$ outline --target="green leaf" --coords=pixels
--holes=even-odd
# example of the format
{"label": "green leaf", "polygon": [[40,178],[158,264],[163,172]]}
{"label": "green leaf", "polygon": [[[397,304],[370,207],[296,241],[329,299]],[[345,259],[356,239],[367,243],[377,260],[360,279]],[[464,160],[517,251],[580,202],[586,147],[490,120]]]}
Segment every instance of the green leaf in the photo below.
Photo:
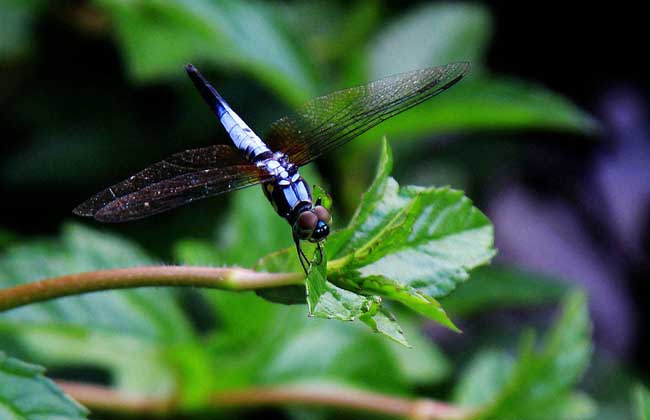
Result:
{"label": "green leaf", "polygon": [[463,283],[451,294],[442,298],[441,302],[447,311],[455,315],[468,315],[497,308],[518,306],[525,307],[556,302],[566,294],[567,286],[552,278],[536,273],[500,266],[480,267],[472,273],[472,281]]}
{"label": "green leaf", "polygon": [[312,196],[315,203],[319,201],[322,206],[328,209],[332,209],[333,203],[332,197],[330,195],[326,190],[319,185],[315,184],[312,189]]}
{"label": "green leaf", "polygon": [[392,166],[392,157],[388,145],[385,141],[377,176],[347,228],[331,236],[332,250],[328,242],[328,251],[339,258],[330,263],[328,275],[331,282],[341,287],[370,294],[376,294],[396,300],[451,328],[455,328],[435,298],[449,293],[469,276],[469,270],[489,262],[495,253],[493,246],[493,231],[491,223],[461,192],[445,188],[400,187],[395,180],[388,176]]}
{"label": "green leaf", "polygon": [[316,317],[346,321],[352,321],[359,319],[367,325],[374,331],[381,333],[403,345],[408,346],[402,330],[391,315],[387,314],[381,307],[381,298],[377,296],[363,296],[337,287],[327,281],[326,274],[327,261],[326,252],[323,252],[321,264],[313,265],[306,279],[306,291],[309,314]]}
{"label": "green leaf", "polygon": [[43,376],[44,368],[9,357],[0,351],[0,419],[48,420],[67,420],[86,419],[88,411],[66,395],[50,380]]}
{"label": "green leaf", "polygon": [[635,412],[638,420],[650,420],[650,393],[647,388],[642,385],[637,385],[634,389],[632,395],[634,404]]}
{"label": "green leaf", "polygon": [[[173,391],[177,373],[166,358],[167,347],[194,340],[195,336],[187,320],[175,302],[171,290],[151,288],[92,293],[76,297],[64,298],[14,309],[0,314],[0,330],[2,334],[18,340],[26,351],[25,357],[51,366],[82,363],[106,368],[111,372],[115,386],[126,389],[164,394]],[[153,264],[153,260],[137,247],[125,240],[77,225],[67,225],[60,239],[35,241],[31,243],[11,246],[0,256],[0,288],[62,275],[109,268]]]}
{"label": "green leaf", "polygon": [[370,56],[371,78],[376,79],[401,72],[459,61],[470,61],[475,67],[473,71],[476,71],[485,51],[492,31],[490,15],[484,7],[476,4],[465,4],[461,3],[447,4],[426,4],[411,10],[384,28],[371,45]]}
{"label": "green leaf", "polygon": [[109,14],[130,71],[136,79],[149,80],[180,74],[182,68],[178,65],[194,60],[247,73],[256,78],[292,104],[296,106],[314,95],[315,90],[310,67],[303,53],[296,48],[296,43],[288,37],[279,23],[272,8],[261,2],[246,2],[230,0],[215,2],[200,0],[189,2],[168,2],[157,0],[130,2],[115,0],[97,0],[98,4]]}
{"label": "green leaf", "polygon": [[389,312],[380,307],[381,303],[381,299],[377,296],[374,296],[375,300],[374,301],[369,297],[367,301],[370,308],[367,313],[361,314],[359,318],[374,331],[382,334],[402,345],[407,347],[411,347],[406,339],[404,332],[400,325],[397,322],[394,316]]}
{"label": "green leaf", "polygon": [[[585,295],[575,291],[564,300],[562,315],[545,339],[539,352],[534,350],[533,336],[529,334],[524,337],[516,365],[511,369],[506,382],[498,374],[495,386],[501,386],[498,394],[495,398],[490,390],[492,400],[476,418],[480,419],[519,420],[539,420],[551,418],[565,419],[589,417],[593,412],[593,404],[586,402],[585,398],[571,393],[589,363],[592,349],[590,338],[591,329]],[[456,395],[470,395],[468,390],[457,390]],[[487,399],[479,398],[479,402]]]}
{"label": "green leaf", "polygon": [[336,289],[332,287],[328,287],[326,274],[327,268],[327,259],[326,254],[324,251],[321,264],[316,265],[312,265],[307,276],[305,284],[308,309],[311,316],[349,321],[353,321],[360,308],[357,306],[358,302],[355,297],[363,298],[350,292],[349,293],[338,294]]}

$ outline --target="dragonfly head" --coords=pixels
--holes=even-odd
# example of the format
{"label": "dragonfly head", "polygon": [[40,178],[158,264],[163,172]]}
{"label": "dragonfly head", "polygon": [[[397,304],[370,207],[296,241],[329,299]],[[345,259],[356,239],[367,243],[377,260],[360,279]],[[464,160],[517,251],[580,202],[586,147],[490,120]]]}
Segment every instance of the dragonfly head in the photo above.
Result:
{"label": "dragonfly head", "polygon": [[329,224],[331,220],[331,214],[325,207],[318,205],[310,209],[302,212],[297,218],[293,228],[294,232],[299,239],[304,240],[308,240],[311,242],[319,242],[323,240],[328,236],[330,231]]}

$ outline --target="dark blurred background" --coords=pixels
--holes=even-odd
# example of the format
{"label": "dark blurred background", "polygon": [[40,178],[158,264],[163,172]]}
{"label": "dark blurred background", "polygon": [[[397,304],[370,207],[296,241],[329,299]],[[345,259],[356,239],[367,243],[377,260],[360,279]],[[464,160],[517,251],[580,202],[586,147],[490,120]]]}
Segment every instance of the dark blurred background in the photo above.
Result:
{"label": "dark blurred background", "polygon": [[[441,96],[441,108],[457,100],[453,118],[409,131],[409,119],[373,131],[358,142],[319,161],[316,168],[335,198],[337,215],[344,221],[354,210],[359,193],[365,189],[374,164],[356,165],[359,157],[374,163],[380,134],[386,132],[396,151],[396,178],[420,184],[448,184],[463,189],[494,221],[500,262],[554,276],[588,290],[599,349],[643,377],[650,372],[648,286],[650,243],[650,143],[648,69],[644,42],[647,37],[645,14],[637,3],[497,2],[446,2],[443,7],[477,20],[478,34],[467,29],[431,58],[471,59],[476,76]],[[202,27],[190,34],[161,8],[144,6],[134,14],[116,2],[52,2],[7,3],[5,17],[15,28],[0,29],[0,175],[1,228],[14,238],[57,234],[62,223],[73,219],[71,209],[96,191],[173,152],[225,140],[225,135],[184,76],[183,63],[193,60],[252,127],[262,134],[265,126],[309,97],[375,78],[385,69],[366,70],[361,62],[370,49],[394,49],[397,56],[417,47],[416,30],[394,37],[403,44],[382,43],[402,20],[416,20],[436,2],[266,2],[278,15],[293,45],[311,80],[293,91],[285,81],[242,70],[249,61],[222,52],[230,41],[211,49],[202,39]],[[171,261],[170,245],[180,238],[212,239],[231,199],[222,196],[128,225],[101,227],[134,238],[164,261]],[[282,68],[286,50],[270,51],[261,72]],[[172,29],[148,40],[146,32],[163,24]],[[513,82],[491,91],[487,79]],[[453,21],[442,33],[457,31]],[[522,90],[510,95],[510,85]],[[236,33],[251,31],[244,25]]]}

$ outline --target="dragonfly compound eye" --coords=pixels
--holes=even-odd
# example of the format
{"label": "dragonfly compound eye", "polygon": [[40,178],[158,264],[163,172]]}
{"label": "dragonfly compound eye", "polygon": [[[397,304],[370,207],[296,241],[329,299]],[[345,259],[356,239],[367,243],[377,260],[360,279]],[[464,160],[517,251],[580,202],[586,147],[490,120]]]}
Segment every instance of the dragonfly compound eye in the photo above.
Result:
{"label": "dragonfly compound eye", "polygon": [[326,224],[329,224],[331,221],[331,215],[328,209],[323,206],[317,206],[315,207],[314,207],[313,211],[316,215],[318,218],[318,220],[322,221]]}
{"label": "dragonfly compound eye", "polygon": [[303,211],[298,217],[296,221],[294,226],[294,230],[298,235],[299,239],[308,239],[312,234],[317,227],[319,221],[317,216],[314,212],[310,211]]}

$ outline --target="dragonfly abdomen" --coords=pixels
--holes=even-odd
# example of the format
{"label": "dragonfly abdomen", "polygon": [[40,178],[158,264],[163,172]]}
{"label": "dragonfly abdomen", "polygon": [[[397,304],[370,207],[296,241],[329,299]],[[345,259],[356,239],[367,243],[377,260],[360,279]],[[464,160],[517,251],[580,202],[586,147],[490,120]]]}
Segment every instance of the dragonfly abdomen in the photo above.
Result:
{"label": "dragonfly abdomen", "polygon": [[186,70],[189,76],[201,94],[204,99],[216,114],[237,148],[244,153],[245,157],[251,162],[256,162],[265,154],[270,155],[271,151],[266,145],[248,126],[230,107],[217,91],[198,71],[193,65],[187,65]]}
{"label": "dragonfly abdomen", "polygon": [[247,159],[252,162],[256,162],[261,155],[272,152],[266,145],[228,105],[225,101],[221,100],[217,103],[217,114],[222,124],[228,133],[236,147],[243,152]]}

